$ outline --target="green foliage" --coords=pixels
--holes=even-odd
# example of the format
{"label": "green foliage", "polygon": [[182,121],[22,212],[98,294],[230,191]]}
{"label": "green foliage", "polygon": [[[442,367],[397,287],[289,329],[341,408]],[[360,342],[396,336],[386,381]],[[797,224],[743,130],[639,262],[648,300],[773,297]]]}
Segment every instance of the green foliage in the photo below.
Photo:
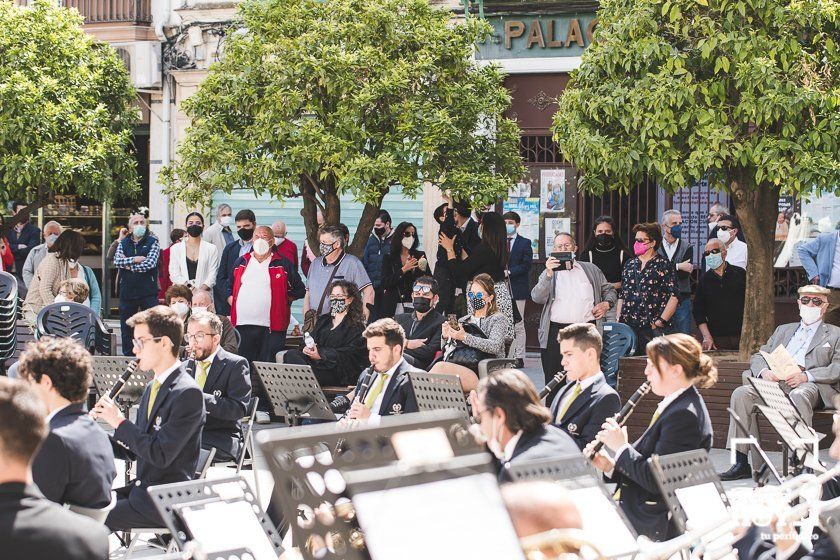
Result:
{"label": "green foliage", "polygon": [[813,190],[836,190],[840,185],[840,4],[835,0],[603,0],[595,43],[583,54],[583,61],[560,100],[553,129],[563,154],[584,172],[583,188],[596,193],[609,189],[630,190],[645,174],[655,176],[662,187],[671,191],[690,186],[708,171],[713,184],[728,189],[735,176],[747,189],[755,187],[798,193]]}
{"label": "green foliage", "polygon": [[323,208],[338,204],[337,194],[348,193],[376,208],[391,185],[402,185],[405,196],[416,197],[426,180],[481,205],[502,196],[523,171],[518,152],[519,132],[515,122],[501,116],[511,103],[498,68],[476,66],[471,59],[475,42],[489,35],[490,26],[473,18],[463,25],[449,25],[450,13],[430,7],[427,0],[250,0],[240,5],[241,29],[228,35],[222,60],[215,64],[195,95],[184,103],[192,124],[178,150],[178,159],[164,173],[172,194],[190,204],[206,201],[214,191],[247,188],[282,199],[303,194]]}
{"label": "green foliage", "polygon": [[69,192],[100,199],[110,198],[118,189],[122,195],[138,189],[135,159],[130,152],[133,126],[138,118],[134,91],[123,62],[110,46],[97,43],[81,29],[83,21],[78,12],[58,7],[55,2],[39,0],[29,7],[19,7],[10,2],[0,2],[0,200],[21,199],[44,203],[48,194]]}

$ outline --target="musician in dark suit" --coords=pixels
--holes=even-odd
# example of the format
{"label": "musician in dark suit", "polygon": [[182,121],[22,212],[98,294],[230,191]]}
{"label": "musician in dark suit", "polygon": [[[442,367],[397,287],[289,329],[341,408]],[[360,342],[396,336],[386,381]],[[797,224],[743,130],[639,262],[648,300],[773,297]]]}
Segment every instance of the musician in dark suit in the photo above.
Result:
{"label": "musician in dark suit", "polygon": [[473,415],[479,423],[483,441],[499,462],[499,482],[511,481],[507,470],[510,465],[542,459],[581,454],[578,446],[570,436],[555,426],[550,425],[550,411],[540,402],[536,389],[531,381],[522,371],[514,369],[496,370],[479,381],[478,388],[470,394]]}
{"label": "musician in dark suit", "polygon": [[75,514],[44,498],[32,482],[31,462],[39,446],[47,436],[46,409],[33,388],[23,381],[0,377],[0,482],[0,556],[5,560],[33,560],[50,559],[75,560],[108,559],[108,535],[101,525],[90,519]]}
{"label": "musician in dark suit", "polygon": [[620,400],[616,391],[608,385],[600,367],[600,356],[603,344],[601,336],[596,326],[590,323],[576,323],[559,330],[559,341],[563,367],[567,374],[565,387],[558,393],[551,406],[552,423],[569,434],[581,450],[594,439],[606,419],[615,415],[620,409]]}
{"label": "musician in dark suit", "polygon": [[414,308],[414,312],[397,315],[395,319],[403,328],[406,334],[406,346],[403,356],[408,363],[423,370],[427,370],[441,348],[441,327],[445,319],[435,308],[438,301],[439,286],[436,280],[430,276],[422,276],[414,282],[412,297]]}
{"label": "musician in dark suit", "polygon": [[103,508],[111,502],[111,487],[116,474],[113,452],[107,434],[90,418],[85,409],[85,401],[91,381],[91,355],[75,340],[68,338],[45,337],[36,342],[30,343],[20,357],[18,373],[32,384],[46,406],[49,434],[33,460],[33,480],[45,497],[60,504],[69,504],[89,508]]}
{"label": "musician in dark suit", "polygon": [[134,328],[133,351],[139,360],[138,370],[154,372],[154,378],[147,386],[140,400],[136,423],[126,420],[121,412],[106,395],[101,398],[92,411],[93,416],[106,422],[115,429],[112,439],[116,449],[135,459],[137,476],[128,486],[117,490],[117,503],[106,520],[106,525],[112,530],[162,526],[162,521],[147,491],[150,486],[191,480],[195,474],[199,456],[201,431],[205,421],[204,397],[202,391],[177,358],[183,335],[183,323],[174,310],[164,306],[157,306],[136,314],[129,319],[128,325]]}
{"label": "musician in dark suit", "polygon": [[222,321],[215,314],[208,312],[199,312],[191,315],[188,324],[186,337],[188,345],[188,351],[195,352],[195,367],[193,372],[197,385],[202,388],[206,413],[206,422],[202,431],[201,444],[203,449],[217,448],[216,458],[221,461],[234,460],[238,455],[243,444],[241,431],[238,420],[245,416],[248,404],[251,399],[251,386],[249,364],[245,358],[225,351],[221,346]]}
{"label": "musician in dark suit", "polygon": [[[658,488],[648,462],[652,455],[665,455],[698,449],[710,450],[713,433],[706,406],[695,385],[709,387],[716,381],[717,371],[711,358],[703,354],[699,343],[691,336],[679,333],[654,338],[647,346],[648,365],[645,372],[653,393],[662,398],[648,428],[636,442],[629,444],[626,428],[620,427],[615,419],[609,418],[597,438],[614,454],[612,458],[603,450],[593,458],[593,464],[616,483],[620,492],[619,504],[639,534],[656,541],[661,541],[676,536],[676,527],[669,519],[669,510]],[[587,454],[591,445],[583,453]]]}
{"label": "musician in dark suit", "polygon": [[366,384],[368,389],[363,402],[355,402],[356,389],[346,396],[352,404],[346,415],[347,419],[376,419],[382,416],[386,416],[417,412],[419,409],[408,373],[422,371],[409,365],[403,357],[403,350],[406,346],[404,329],[393,319],[387,318],[375,321],[366,328],[363,335],[366,339],[371,367],[366,369],[361,373],[357,387]]}

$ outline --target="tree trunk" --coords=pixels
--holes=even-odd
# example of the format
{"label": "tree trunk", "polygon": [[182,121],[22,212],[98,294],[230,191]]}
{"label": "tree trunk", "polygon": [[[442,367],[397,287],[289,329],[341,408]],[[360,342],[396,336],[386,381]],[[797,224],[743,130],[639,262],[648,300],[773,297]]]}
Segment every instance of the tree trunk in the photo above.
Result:
{"label": "tree trunk", "polygon": [[34,213],[36,212],[42,207],[46,205],[46,200],[43,199],[40,194],[41,190],[39,188],[36,200],[30,203],[23,209],[6,219],[0,228],[0,238],[4,238],[13,227],[19,223],[29,221]]}
{"label": "tree trunk", "polygon": [[301,174],[301,192],[303,196],[303,207],[301,213],[304,223],[306,234],[306,241],[311,249],[312,248],[316,255],[318,254],[318,244],[319,246],[318,233],[317,214],[318,208],[315,196],[315,189],[310,183],[308,178]]}
{"label": "tree trunk", "polygon": [[352,243],[347,251],[355,255],[361,259],[365,246],[371,233],[378,214],[381,208],[382,201],[387,191],[386,189],[378,198],[375,204],[370,203],[366,203],[359,221]]}
{"label": "tree trunk", "polygon": [[775,307],[774,274],[773,268],[775,223],[778,211],[779,188],[765,183],[756,186],[750,174],[743,171],[736,171],[730,175],[730,194],[735,205],[736,213],[749,248],[747,269],[745,305],[740,344],[740,359],[746,361],[768,340],[775,327],[774,315]]}

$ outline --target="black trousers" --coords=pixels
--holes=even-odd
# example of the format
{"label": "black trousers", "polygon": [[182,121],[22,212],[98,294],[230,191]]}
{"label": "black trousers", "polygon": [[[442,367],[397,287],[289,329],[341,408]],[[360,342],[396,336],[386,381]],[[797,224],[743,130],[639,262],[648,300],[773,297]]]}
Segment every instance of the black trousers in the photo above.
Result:
{"label": "black trousers", "polygon": [[638,327],[633,325],[629,325],[636,335],[636,349],[635,356],[644,356],[646,352],[645,348],[648,342],[657,337],[666,334],[665,332],[659,329],[653,329],[649,326],[645,327]]}
{"label": "black trousers", "polygon": [[[553,378],[556,373],[562,370],[562,357],[560,352],[558,339],[559,331],[570,324],[565,324],[550,322],[547,346],[541,350],[541,360],[546,384]],[[546,397],[546,405],[549,406],[563,385],[561,384]],[[542,386],[536,389],[541,390]]]}
{"label": "black trousers", "polygon": [[312,368],[313,373],[321,386],[333,386],[348,385],[347,380],[354,374],[348,375],[348,373],[337,368],[329,368],[322,366],[322,362],[313,360],[297,349],[293,349],[286,352],[283,359],[285,364],[307,365]]}
{"label": "black trousers", "polygon": [[268,411],[272,410],[267,394],[253,364],[256,361],[275,363],[277,352],[285,349],[286,332],[273,332],[267,327],[255,325],[239,325],[235,327],[242,337],[238,353],[249,361],[252,386],[252,394],[260,399],[258,407],[260,411]]}

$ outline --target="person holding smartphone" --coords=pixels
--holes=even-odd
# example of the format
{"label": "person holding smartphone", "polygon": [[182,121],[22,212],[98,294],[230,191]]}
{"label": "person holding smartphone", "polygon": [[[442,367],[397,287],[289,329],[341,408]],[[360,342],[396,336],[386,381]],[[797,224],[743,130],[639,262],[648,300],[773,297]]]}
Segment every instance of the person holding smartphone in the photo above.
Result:
{"label": "person holding smartphone", "polygon": [[[541,356],[546,384],[561,368],[561,356],[559,348],[558,336],[560,329],[572,324],[589,322],[597,325],[600,331],[605,317],[611,316],[617,300],[617,294],[614,285],[608,281],[601,270],[594,264],[576,260],[577,245],[571,233],[561,233],[556,236],[553,243],[553,250],[546,261],[545,268],[531,292],[533,302],[543,305],[538,333],[541,350]],[[554,395],[549,395],[548,399],[552,399]]]}

